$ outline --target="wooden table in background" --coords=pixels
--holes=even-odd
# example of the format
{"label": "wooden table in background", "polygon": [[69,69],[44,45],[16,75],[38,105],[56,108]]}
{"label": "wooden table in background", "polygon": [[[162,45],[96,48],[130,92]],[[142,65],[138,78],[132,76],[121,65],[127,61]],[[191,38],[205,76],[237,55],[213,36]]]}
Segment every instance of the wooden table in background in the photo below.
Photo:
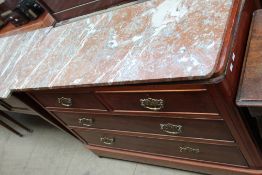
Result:
{"label": "wooden table in background", "polygon": [[243,108],[247,108],[252,116],[256,118],[260,129],[260,134],[262,137],[262,10],[259,10],[254,13],[254,16],[250,31],[249,42],[247,46],[247,51],[243,67],[242,75],[239,87],[237,99],[237,104]]}
{"label": "wooden table in background", "polygon": [[37,20],[29,22],[29,23],[20,27],[16,27],[10,23],[2,29],[0,31],[0,37],[2,37],[12,35],[23,32],[26,32],[34,30],[41,28],[47,27],[53,25],[55,22],[54,18],[47,12],[46,12],[41,16],[37,19]]}

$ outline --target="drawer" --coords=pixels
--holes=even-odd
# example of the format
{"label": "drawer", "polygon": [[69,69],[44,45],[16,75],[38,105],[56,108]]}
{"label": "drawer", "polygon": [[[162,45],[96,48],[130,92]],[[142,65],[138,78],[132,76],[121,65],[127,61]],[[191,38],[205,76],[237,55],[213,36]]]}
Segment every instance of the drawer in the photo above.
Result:
{"label": "drawer", "polygon": [[165,92],[109,92],[104,91],[102,92],[97,92],[100,97],[115,111],[141,111],[164,112],[197,113],[206,113],[217,114],[218,112],[211,98],[206,90],[196,90],[194,91],[182,90],[170,92],[171,91]]}
{"label": "drawer", "polygon": [[52,107],[59,108],[65,108],[72,109],[77,108],[84,109],[97,110],[95,109],[102,110],[106,110],[106,109],[96,98],[93,94],[86,92],[88,93],[34,93],[32,94],[39,103],[48,108]]}
{"label": "drawer", "polygon": [[78,134],[84,138],[90,145],[104,146],[118,149],[122,149],[154,154],[180,158],[213,162],[235,165],[243,166],[247,166],[246,162],[244,158],[239,149],[233,146],[218,145],[180,141],[172,140],[147,138],[143,137],[134,136],[130,136],[123,134],[113,133],[98,131],[91,131],[76,130]]}
{"label": "drawer", "polygon": [[68,125],[71,126],[91,128],[105,129],[146,133],[163,135],[174,136],[178,136],[200,138],[223,140],[233,141],[232,136],[224,121],[220,120],[214,120],[192,119],[178,118],[156,117],[132,116],[108,115],[96,115],[84,113],[58,112],[53,113],[62,120]]}

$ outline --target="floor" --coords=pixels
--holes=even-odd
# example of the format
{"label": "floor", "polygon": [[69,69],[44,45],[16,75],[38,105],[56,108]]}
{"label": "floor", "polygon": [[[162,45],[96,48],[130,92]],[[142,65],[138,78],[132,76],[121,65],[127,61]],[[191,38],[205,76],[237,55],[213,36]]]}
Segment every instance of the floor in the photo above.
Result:
{"label": "floor", "polygon": [[103,158],[99,158],[85,148],[83,144],[68,134],[61,131],[50,125],[46,122],[34,116],[21,116],[17,115],[16,118],[35,131],[32,133],[27,133],[25,137],[21,138],[8,131],[4,128],[0,127],[0,175],[198,175],[195,173],[177,170],[141,164],[125,161]]}

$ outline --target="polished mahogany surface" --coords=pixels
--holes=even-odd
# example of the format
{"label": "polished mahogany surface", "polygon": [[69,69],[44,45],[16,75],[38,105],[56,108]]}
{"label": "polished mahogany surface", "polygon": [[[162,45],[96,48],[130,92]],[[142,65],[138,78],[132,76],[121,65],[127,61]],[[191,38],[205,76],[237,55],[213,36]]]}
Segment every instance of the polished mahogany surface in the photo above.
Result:
{"label": "polished mahogany surface", "polygon": [[76,17],[87,14],[106,9],[111,7],[130,2],[135,1],[136,0],[41,0],[41,1],[53,15],[58,22]]}
{"label": "polished mahogany surface", "polygon": [[[150,99],[155,100],[161,100],[163,103],[163,109],[159,109],[159,111],[164,112],[184,112],[212,114],[217,114],[218,112],[215,106],[210,99],[211,99],[206,89],[180,89],[171,91],[173,90],[168,91],[162,90],[162,92],[155,91],[149,92],[138,91],[130,92],[119,92],[101,91],[103,92],[97,91],[96,93],[107,103],[111,106],[112,110],[117,111],[153,111],[145,107],[141,106],[141,101],[149,101]],[[124,101],[123,99],[128,99],[128,101]],[[120,103],[118,102],[123,101]]]}
{"label": "polished mahogany surface", "polygon": [[[243,58],[243,51],[248,33],[248,29],[254,4],[249,1],[241,1],[244,5],[239,17],[239,21],[233,25],[234,32],[225,47],[230,47],[227,57],[231,58],[228,65],[233,64],[233,69],[228,66],[224,77],[220,79],[208,79],[201,81],[192,81],[169,83],[144,84],[113,86],[102,86],[71,88],[52,90],[29,91],[28,93],[54,117],[58,120],[74,134],[87,144],[90,149],[100,156],[123,159],[152,164],[212,174],[251,174],[256,175],[261,174],[262,162],[261,151],[253,136],[235,104],[235,94],[240,75],[240,70]],[[76,97],[79,101],[80,108],[71,105],[67,107],[54,105],[62,97],[74,99],[75,92],[82,97]],[[103,106],[104,108],[90,110],[89,106],[82,106],[94,102]],[[239,12],[240,1],[236,1],[234,12]],[[231,57],[233,52],[239,58],[233,62]],[[87,94],[92,94],[93,98],[85,98]],[[71,104],[66,100],[66,104]]]}
{"label": "polished mahogany surface", "polygon": [[[231,19],[228,25],[230,29],[223,45],[226,49],[225,56],[230,59],[225,73],[215,79],[207,78],[200,81],[181,81],[165,83],[164,82],[139,84],[129,85],[124,84],[118,85],[79,87],[39,90],[28,90],[27,93],[45,110],[56,119],[73,134],[88,145],[90,149],[100,156],[129,160],[182,169],[211,174],[223,174],[260,175],[262,171],[262,157],[261,151],[249,127],[235,104],[236,85],[239,81],[241,64],[243,59],[243,51],[252,14],[255,7],[253,1],[244,1],[234,0]],[[233,60],[233,52],[237,59]]]}
{"label": "polished mahogany surface", "polygon": [[76,93],[78,92],[66,93],[61,92],[59,93],[35,93],[34,96],[42,105],[48,108],[69,108],[88,109],[92,110],[96,109],[99,110],[103,110],[106,108],[95,98],[94,94],[90,93],[87,91],[84,93]]}
{"label": "polished mahogany surface", "polygon": [[99,131],[94,131],[90,130],[86,131],[82,130],[76,130],[82,137],[88,141],[89,145],[96,145],[108,147],[121,149],[132,150],[146,153],[150,153],[158,155],[169,156],[173,157],[200,160],[215,162],[221,162],[219,163],[238,165],[243,166],[247,166],[246,162],[238,148],[229,146],[221,145],[206,144],[190,142],[186,142],[169,139],[164,140],[162,139],[158,139],[135,136],[131,136],[123,134],[107,132]]}
{"label": "polished mahogany surface", "polygon": [[262,70],[262,19],[262,10],[259,10],[254,13],[254,16],[250,31],[249,41],[247,47],[247,51],[243,69],[241,81],[239,87],[238,95],[237,100],[238,105],[243,106],[258,106],[262,107],[262,78],[261,74]]}
{"label": "polished mahogany surface", "polygon": [[199,119],[188,118],[182,115],[179,115],[171,117],[157,116],[157,114],[150,116],[141,116],[119,115],[97,114],[78,112],[53,112],[57,117],[67,124],[70,128],[91,128],[112,130],[127,131],[141,133],[146,133],[154,135],[172,137],[185,137],[200,138],[221,140],[225,140],[235,142],[230,132],[225,123],[222,119],[214,120],[202,119],[200,118],[205,116],[198,115]]}

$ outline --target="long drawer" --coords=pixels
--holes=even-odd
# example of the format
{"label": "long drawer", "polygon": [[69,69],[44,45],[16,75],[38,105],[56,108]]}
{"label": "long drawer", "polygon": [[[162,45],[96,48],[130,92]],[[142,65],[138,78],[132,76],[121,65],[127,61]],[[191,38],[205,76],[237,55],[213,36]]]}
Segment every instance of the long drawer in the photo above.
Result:
{"label": "long drawer", "polygon": [[41,92],[39,93],[31,93],[37,100],[39,102],[45,107],[50,108],[59,108],[74,109],[79,108],[77,109],[82,109],[101,110],[107,110],[92,93],[88,92],[84,93],[70,92],[69,93],[65,92],[49,93]]}
{"label": "long drawer", "polygon": [[204,161],[214,162],[226,164],[244,166],[248,166],[244,158],[239,149],[233,146],[218,145],[198,143],[163,139],[157,139],[125,135],[127,134],[121,134],[114,132],[107,132],[90,130],[86,131],[82,130],[76,130],[77,133],[87,141],[89,145],[95,145],[108,147],[118,149],[130,150],[135,151],[165,156],[172,157],[188,159]]}
{"label": "long drawer", "polygon": [[218,112],[216,107],[208,93],[206,89],[194,89],[190,90],[186,89],[179,89],[181,90],[165,91],[148,92],[142,91],[119,92],[109,91],[97,91],[96,93],[115,111],[142,111],[163,112],[169,112],[192,113],[204,113],[217,114]]}
{"label": "long drawer", "polygon": [[128,131],[146,133],[165,135],[174,136],[178,136],[200,138],[223,140],[233,141],[232,135],[231,135],[229,130],[223,120],[217,120],[195,119],[179,118],[157,117],[134,116],[112,115],[103,115],[83,113],[61,112],[54,112],[54,114],[62,120],[69,126],[104,129],[115,130]]}

